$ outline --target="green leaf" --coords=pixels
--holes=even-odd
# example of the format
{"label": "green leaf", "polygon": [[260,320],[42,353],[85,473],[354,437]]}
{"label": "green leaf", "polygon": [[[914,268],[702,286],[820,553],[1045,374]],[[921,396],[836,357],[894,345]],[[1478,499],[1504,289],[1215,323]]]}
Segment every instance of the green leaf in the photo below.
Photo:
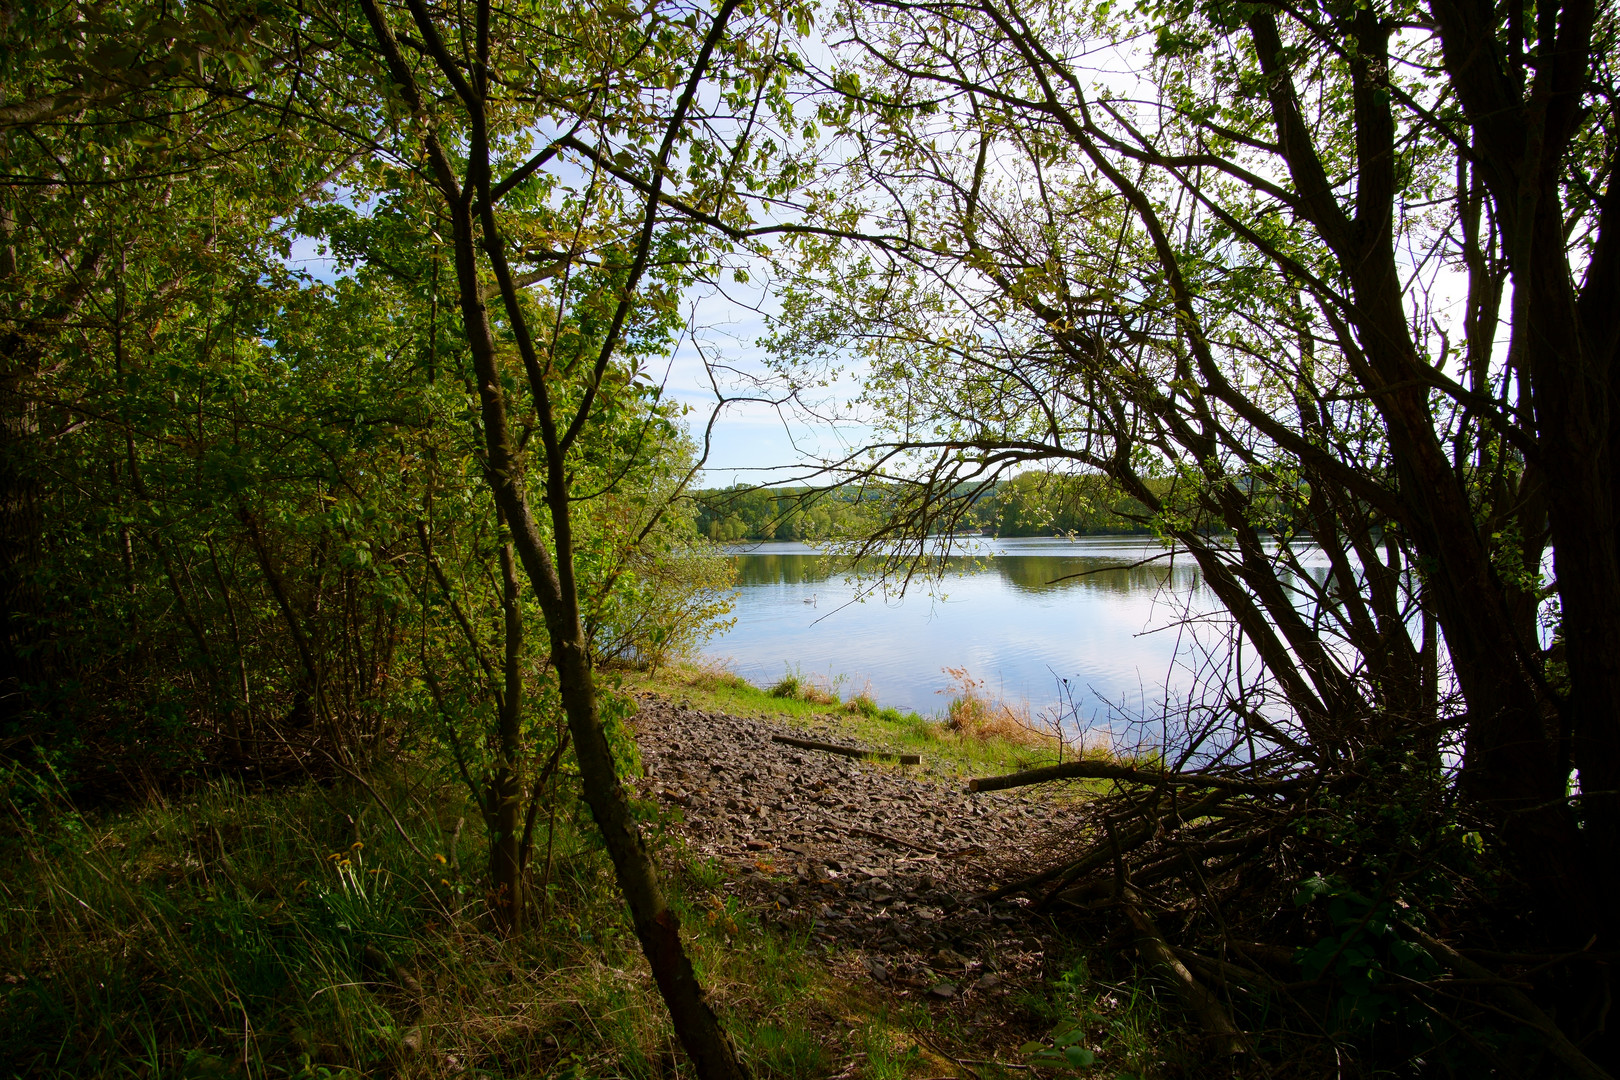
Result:
{"label": "green leaf", "polygon": [[1064,1056],[1070,1066],[1077,1068],[1084,1068],[1092,1066],[1096,1061],[1096,1055],[1090,1049],[1074,1046],[1070,1046],[1064,1049]]}

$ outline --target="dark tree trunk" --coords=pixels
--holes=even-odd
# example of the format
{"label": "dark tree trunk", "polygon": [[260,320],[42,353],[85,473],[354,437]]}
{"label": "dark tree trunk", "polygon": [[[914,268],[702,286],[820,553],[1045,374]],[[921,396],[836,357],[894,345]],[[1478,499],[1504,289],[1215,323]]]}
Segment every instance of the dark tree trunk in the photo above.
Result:
{"label": "dark tree trunk", "polygon": [[524,930],[526,909],[520,850],[522,807],[521,781],[523,680],[521,666],[523,628],[519,603],[519,586],[511,543],[501,546],[500,564],[503,587],[502,604],[504,616],[504,685],[500,703],[497,760],[488,795],[492,819],[490,870],[497,916],[509,933]]}
{"label": "dark tree trunk", "polygon": [[[585,421],[649,251],[657,207],[656,192],[649,200],[637,257],[594,374],[572,423],[561,431],[505,257],[492,206],[488,132],[483,97],[487,75],[481,50],[468,84],[459,63],[445,47],[426,8],[413,0],[411,13],[437,67],[456,88],[470,124],[466,187],[431,127],[423,132],[428,167],[451,221],[459,306],[476,377],[488,480],[517,554],[543,613],[550,639],[550,652],[579,765],[584,793],[611,859],[636,932],[681,1042],[704,1080],[742,1080],[746,1074],[725,1031],[708,1004],[680,938],[679,921],[665,899],[654,863],[631,812],[600,719],[575,580],[568,448]],[[494,340],[479,273],[481,245],[497,278],[513,337],[523,358],[544,453],[544,483],[556,560],[539,533],[527,498],[522,457],[511,435]],[[362,0],[364,12],[392,79],[415,115],[426,116],[422,95],[376,0]],[[667,133],[655,182],[660,182],[675,132],[737,0],[725,0],[715,17]],[[487,2],[477,5],[480,50],[487,49],[490,7]]]}

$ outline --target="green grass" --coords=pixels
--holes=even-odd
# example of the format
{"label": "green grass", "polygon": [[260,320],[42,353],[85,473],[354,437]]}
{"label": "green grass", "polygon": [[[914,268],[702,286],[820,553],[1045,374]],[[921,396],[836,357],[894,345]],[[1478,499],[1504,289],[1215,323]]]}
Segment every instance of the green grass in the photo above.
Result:
{"label": "green grass", "polygon": [[[573,1070],[578,1076],[648,1078],[667,1074],[676,1046],[591,825],[573,798],[560,816],[549,910],[532,933],[508,941],[488,926],[479,873],[485,854],[476,822],[468,822],[454,851],[455,818],[471,816],[456,788],[435,789],[416,775],[377,785],[401,819],[408,843],[363,790],[313,785],[253,794],[229,782],[103,817],[89,817],[13,783],[0,866],[0,1076],[212,1077],[467,1076],[533,1076]],[[690,862],[648,809],[646,831],[671,879],[671,901],[687,930],[695,964],[760,1076],[805,1078],[826,1073],[813,1001],[823,996],[826,976],[798,939],[764,931],[722,891],[726,880],[717,866]]]}
{"label": "green grass", "polygon": [[858,691],[841,702],[821,696],[837,689],[830,681],[817,686],[817,696],[807,701],[804,690],[811,683],[794,671],[768,689],[759,689],[733,673],[707,666],[689,663],[669,665],[655,673],[626,673],[626,687],[648,690],[711,711],[766,718],[804,729],[828,721],[871,749],[921,754],[924,771],[948,777],[991,775],[1048,764],[1057,760],[1055,742],[1033,735],[1017,738],[953,730],[938,718],[878,706],[867,690]]}
{"label": "green grass", "polygon": [[[1116,956],[1103,961],[1118,972],[1110,979],[1099,978],[1092,968],[1095,959],[1087,950],[1073,950],[1053,964],[1054,975],[1043,988],[1023,994],[1016,1005],[1052,1031],[1042,1043],[1050,1042],[1052,1036],[1077,1031],[1083,1033],[1076,1044],[1096,1052],[1095,1068],[1081,1073],[1123,1078],[1152,1077],[1167,1075],[1199,1075],[1196,1060],[1184,1050],[1189,1036],[1174,996],[1154,975]],[[1027,1059],[1039,1064],[1047,1060],[1031,1042]]]}
{"label": "green grass", "polygon": [[[480,823],[463,790],[425,762],[371,776],[391,815],[361,785],[308,783],[265,791],[221,781],[104,814],[81,813],[24,770],[0,774],[0,1080],[7,1077],[262,1078],[561,1076],[647,1080],[687,1073],[591,823],[576,793],[566,790],[557,817],[550,887],[531,933],[504,939],[489,924],[481,871],[487,855]],[[892,1010],[879,991],[835,977],[822,947],[793,932],[766,927],[740,902],[724,865],[691,856],[654,805],[641,805],[644,831],[661,864],[699,976],[756,1076],[800,1080],[833,1075],[900,1080],[949,1072],[940,1056],[918,1045],[926,1009]],[[830,719],[866,746],[924,754],[924,768],[946,777],[1006,771],[1042,761],[1038,747],[953,733],[931,718],[884,709],[860,693],[838,706],[770,695],[731,676],[683,668],[627,680],[717,711],[773,717],[801,727]],[[1046,1009],[1076,1007],[1039,992],[1021,1014],[1039,1023]]]}

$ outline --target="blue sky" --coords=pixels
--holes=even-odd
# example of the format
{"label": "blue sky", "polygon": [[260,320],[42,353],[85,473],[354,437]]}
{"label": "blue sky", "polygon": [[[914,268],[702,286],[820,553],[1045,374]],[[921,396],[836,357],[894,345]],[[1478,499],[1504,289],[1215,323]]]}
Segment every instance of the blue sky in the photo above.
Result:
{"label": "blue sky", "polygon": [[[700,443],[718,402],[716,386],[727,395],[757,395],[762,391],[749,380],[769,377],[768,357],[757,342],[767,333],[766,315],[774,308],[767,288],[729,284],[693,291],[685,300],[688,329],[664,364],[668,372],[649,372],[655,378],[664,377],[667,395],[688,408],[686,420],[693,438]],[[708,462],[699,486],[727,486],[735,483],[768,484],[795,482],[813,472],[815,458],[847,454],[851,441],[867,430],[854,424],[835,427],[759,402],[733,401],[721,409],[712,426]],[[321,281],[331,281],[338,275],[336,260],[324,253],[318,238],[296,237],[287,263]],[[859,388],[848,380],[825,393],[824,402],[843,407]]]}

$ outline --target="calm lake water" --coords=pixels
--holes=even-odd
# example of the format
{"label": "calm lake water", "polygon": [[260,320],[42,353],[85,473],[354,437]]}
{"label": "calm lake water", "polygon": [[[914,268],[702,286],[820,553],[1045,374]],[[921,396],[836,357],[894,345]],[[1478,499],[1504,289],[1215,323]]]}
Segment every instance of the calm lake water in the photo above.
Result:
{"label": "calm lake water", "polygon": [[[1085,727],[1124,714],[1141,717],[1156,713],[1164,700],[1182,698],[1193,685],[1200,655],[1193,633],[1177,625],[1185,614],[1207,616],[1220,608],[1188,555],[1169,560],[1154,539],[1103,537],[1073,540],[1042,538],[976,541],[977,557],[953,559],[942,581],[912,586],[903,597],[879,593],[857,600],[863,590],[828,570],[820,554],[800,543],[767,543],[738,548],[739,585],[735,627],[710,641],[703,652],[759,685],[769,685],[789,672],[836,683],[844,697],[866,687],[879,704],[928,714],[943,712],[953,680],[943,668],[963,669],[990,694],[1040,710],[1065,700],[1064,678],[1076,705],[1069,724]],[[1132,567],[1157,555],[1160,562]]]}

